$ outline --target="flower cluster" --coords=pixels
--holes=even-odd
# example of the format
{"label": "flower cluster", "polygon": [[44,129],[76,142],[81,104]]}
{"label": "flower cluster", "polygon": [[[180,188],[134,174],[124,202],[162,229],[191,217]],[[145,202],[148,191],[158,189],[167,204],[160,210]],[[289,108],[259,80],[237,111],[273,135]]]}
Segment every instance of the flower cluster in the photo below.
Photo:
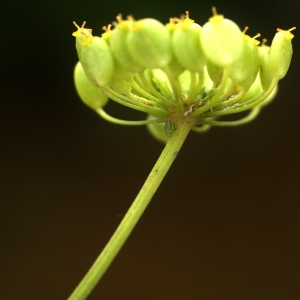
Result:
{"label": "flower cluster", "polygon": [[[102,37],[92,36],[92,30],[84,27],[85,23],[80,27],[74,22],[78,30],[72,34],[76,37],[76,46],[80,62],[75,67],[75,85],[82,100],[109,121],[120,124],[135,125],[146,124],[155,137],[164,140],[171,134],[173,126],[186,120],[194,123],[194,130],[200,132],[206,130],[211,126],[233,126],[247,123],[255,117],[263,106],[269,102],[275,94],[278,81],[286,75],[292,56],[292,28],[286,31],[278,29],[270,47],[266,45],[265,39],[261,44],[257,39],[261,34],[251,37],[246,34],[247,28],[242,31],[234,22],[217,13],[213,7],[213,16],[202,27],[189,18],[188,12],[180,18],[171,18],[169,23],[165,25],[154,19],[150,18],[135,20],[130,15],[125,21],[120,14],[115,23],[106,27]],[[109,98],[127,107],[144,112],[149,116],[146,121],[129,121],[119,120],[110,116],[102,109]],[[220,116],[241,112],[250,111],[249,115],[237,121],[221,121]],[[165,124],[165,133],[162,125],[158,123]]]}

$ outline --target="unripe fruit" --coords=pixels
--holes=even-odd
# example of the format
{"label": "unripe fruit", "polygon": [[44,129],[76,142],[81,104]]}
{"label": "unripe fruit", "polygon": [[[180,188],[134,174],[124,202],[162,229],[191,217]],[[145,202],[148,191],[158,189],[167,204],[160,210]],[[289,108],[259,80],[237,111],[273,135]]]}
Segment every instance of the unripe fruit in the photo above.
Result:
{"label": "unripe fruit", "polygon": [[278,29],[278,31],[275,36],[272,42],[270,50],[270,64],[272,73],[275,78],[281,79],[285,76],[288,70],[290,64],[293,51],[291,41],[294,36],[290,31],[294,30],[296,28],[294,27],[286,31]]}
{"label": "unripe fruit", "polygon": [[134,22],[126,39],[127,47],[132,58],[134,60],[139,64],[147,68],[160,68],[165,66],[171,61],[172,57],[170,34],[169,30],[161,23],[154,19],[144,19]]}
{"label": "unripe fruit", "polygon": [[80,28],[77,26],[78,30],[72,34],[76,37],[76,46],[79,58],[86,75],[91,82],[95,85],[101,87],[109,84],[112,78],[114,70],[114,61],[108,45],[104,39],[99,37],[95,37],[91,35],[91,29],[89,35],[86,34],[86,29]]}
{"label": "unripe fruit", "polygon": [[184,19],[181,23],[177,24],[173,33],[172,38],[172,48],[176,58],[181,65],[185,68],[193,72],[201,72],[205,65],[206,60],[200,41],[201,30],[202,30],[201,26],[193,22],[189,19]]}
{"label": "unripe fruit", "polygon": [[133,58],[132,58],[129,52],[126,41],[129,31],[133,21],[129,20],[127,21],[122,21],[117,25],[115,29],[110,32],[109,43],[114,57],[118,64],[123,68],[128,71],[133,72],[141,72],[146,68],[142,66]]}
{"label": "unripe fruit", "polygon": [[205,23],[203,27],[202,33],[200,38],[203,50],[207,58],[215,64],[219,66],[228,66],[239,58],[242,53],[243,47],[243,40],[242,33],[237,25],[232,21],[228,19],[224,19],[224,15],[217,15],[213,9],[214,16],[209,19],[209,22]]}
{"label": "unripe fruit", "polygon": [[74,76],[75,86],[78,94],[82,101],[87,105],[93,109],[97,109],[101,108],[106,105],[108,101],[108,97],[104,94],[100,88],[92,84],[88,78],[87,78],[80,62],[78,62],[75,67],[74,72]]}

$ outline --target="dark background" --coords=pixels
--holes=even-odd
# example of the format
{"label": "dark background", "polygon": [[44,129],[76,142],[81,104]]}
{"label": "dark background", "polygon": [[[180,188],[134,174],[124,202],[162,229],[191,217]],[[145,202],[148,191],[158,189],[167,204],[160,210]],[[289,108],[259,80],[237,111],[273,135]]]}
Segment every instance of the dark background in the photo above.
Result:
{"label": "dark background", "polygon": [[[117,13],[132,14],[137,18],[153,17],[165,23],[189,9],[191,18],[202,25],[211,16],[211,6],[216,5],[218,12],[235,21],[242,28],[248,24],[250,36],[260,33],[271,41],[278,27],[286,29],[299,25],[299,1],[192,1],[186,4],[181,1],[53,1],[12,1],[1,9],[1,50],[0,153],[1,248],[0,299],[66,299],[93,262],[116,228],[164,147],[149,136],[144,126],[131,128],[107,123],[80,102],[73,85],[72,72],[77,59],[75,46],[73,19],[79,24],[85,19],[95,35],[101,35],[101,27],[113,21]],[[294,55],[290,70],[281,82],[278,97],[252,124],[236,128],[214,128],[204,135],[191,133],[165,180],[129,240],[89,299],[205,299],[300,299],[300,264],[299,260],[300,240],[300,157],[299,40],[299,31],[295,30]],[[110,102],[107,108],[113,115],[129,119],[141,119],[142,115]]]}

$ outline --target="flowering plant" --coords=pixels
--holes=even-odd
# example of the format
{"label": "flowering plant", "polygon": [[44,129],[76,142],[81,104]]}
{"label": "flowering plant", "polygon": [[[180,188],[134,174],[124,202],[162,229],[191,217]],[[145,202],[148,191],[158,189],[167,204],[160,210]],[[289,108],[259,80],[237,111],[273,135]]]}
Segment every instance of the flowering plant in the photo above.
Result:
{"label": "flowering plant", "polygon": [[[158,21],[150,18],[137,20],[130,16],[124,21],[121,15],[117,16],[117,22],[107,26],[101,37],[93,36],[92,30],[84,27],[86,22],[80,27],[74,22],[78,30],[72,34],[76,37],[76,47],[79,59],[74,72],[75,85],[80,98],[106,120],[120,125],[146,125],[153,137],[167,144],[142,188],[118,228],[92,267],[69,299],[85,299],[95,286],[125,242],[153,196],[170,167],[190,131],[203,132],[214,126],[235,126],[247,123],[255,118],[264,106],[270,102],[276,94],[278,81],[287,74],[292,55],[292,28],[288,30],[278,29],[270,47],[266,45],[266,39],[261,44],[257,39],[260,34],[251,37],[246,34],[247,26],[243,31],[232,21],[217,13],[213,7],[213,16],[202,27],[190,19],[188,12],[179,18],[171,18],[168,24],[164,25]],[[147,114],[146,119],[140,121],[120,120],[109,115],[103,110],[109,98],[120,104]],[[248,110],[248,115],[234,121],[222,120],[222,116],[239,113]]]}

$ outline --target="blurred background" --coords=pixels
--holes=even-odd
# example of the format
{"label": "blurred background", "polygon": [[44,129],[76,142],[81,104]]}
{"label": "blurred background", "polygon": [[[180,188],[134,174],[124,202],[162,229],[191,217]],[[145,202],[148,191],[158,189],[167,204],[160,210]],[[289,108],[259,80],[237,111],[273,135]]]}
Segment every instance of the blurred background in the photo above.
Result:
{"label": "blurred background", "polygon": [[[166,0],[138,1],[104,1],[100,0],[72,1],[11,1],[1,11],[1,66],[0,139],[1,261],[0,299],[66,299],[94,261],[122,219],[162,150],[164,146],[151,138],[145,127],[124,127],[105,122],[78,100],[73,83],[73,69],[77,59],[73,34],[76,29],[71,21],[81,24],[85,20],[95,35],[100,35],[102,26],[113,22],[117,13],[132,14],[137,18],[153,17],[166,24],[170,17],[178,16],[188,10],[191,18],[203,25],[211,15],[211,8],[214,4],[220,13],[233,20],[242,28],[249,26],[248,34],[252,36],[259,32],[271,42],[277,27],[287,29],[299,25],[299,1],[192,1],[186,3]],[[293,40],[294,54],[289,72],[280,83],[278,96],[253,123],[238,128],[214,128],[203,135],[191,133],[170,171],[127,243],[89,299],[192,299],[216,300],[223,299],[300,299],[300,203],[300,153],[299,130],[300,126],[299,75],[299,34],[297,29]],[[130,119],[144,118],[143,114],[132,111],[110,102],[106,109],[115,116]]]}

